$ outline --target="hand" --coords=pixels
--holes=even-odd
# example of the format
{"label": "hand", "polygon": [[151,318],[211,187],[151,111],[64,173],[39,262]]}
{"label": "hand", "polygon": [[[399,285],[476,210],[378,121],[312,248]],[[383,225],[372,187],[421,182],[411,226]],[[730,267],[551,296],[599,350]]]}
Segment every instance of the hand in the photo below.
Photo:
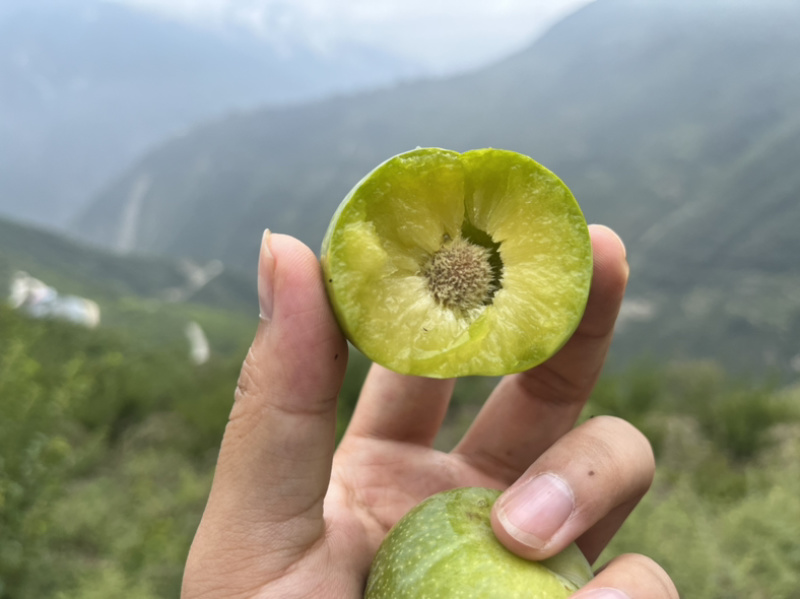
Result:
{"label": "hand", "polygon": [[[444,418],[455,382],[399,375],[373,365],[348,429],[334,455],[336,397],[344,376],[348,348],[328,305],[317,260],[310,250],[291,237],[265,234],[259,267],[259,295],[263,318],[242,370],[231,415],[224,436],[211,493],[185,568],[183,598],[242,597],[360,599],[373,555],[391,526],[414,505],[433,493],[458,486],[483,486],[507,489],[495,506],[492,525],[499,539],[514,552],[533,559],[551,556],[575,539],[591,563],[595,559],[649,487],[655,469],[650,444],[635,428],[620,419],[599,417],[573,428],[604,363],[628,275],[623,245],[606,227],[593,226],[594,278],[586,314],[572,339],[549,362],[524,373],[503,378],[462,440],[449,454],[431,448]],[[679,596],[664,570],[644,556],[626,555],[614,560],[574,597],[589,598],[671,599]]]}

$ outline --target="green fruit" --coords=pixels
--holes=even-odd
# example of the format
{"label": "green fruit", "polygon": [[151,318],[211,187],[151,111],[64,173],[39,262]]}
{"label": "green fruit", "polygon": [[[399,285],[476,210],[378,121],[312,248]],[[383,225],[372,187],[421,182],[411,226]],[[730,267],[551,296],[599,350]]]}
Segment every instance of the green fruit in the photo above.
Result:
{"label": "green fruit", "polygon": [[391,158],[370,172],[344,199],[333,218],[323,241],[321,258],[328,294],[340,325],[350,341],[370,359],[398,372],[440,378],[474,375],[500,375],[529,369],[553,355],[575,331],[585,308],[592,274],[592,248],[585,220],[570,190],[551,172],[527,156],[505,150],[485,149],[462,153],[436,148],[420,148]]}
{"label": "green fruit", "polygon": [[490,524],[491,507],[501,492],[495,490],[479,488],[461,488],[434,495],[415,507],[394,526],[381,545],[372,565],[366,588],[365,599],[565,599],[592,578],[591,568],[581,552],[574,544],[558,555],[542,562],[527,561],[510,552],[496,539]]}

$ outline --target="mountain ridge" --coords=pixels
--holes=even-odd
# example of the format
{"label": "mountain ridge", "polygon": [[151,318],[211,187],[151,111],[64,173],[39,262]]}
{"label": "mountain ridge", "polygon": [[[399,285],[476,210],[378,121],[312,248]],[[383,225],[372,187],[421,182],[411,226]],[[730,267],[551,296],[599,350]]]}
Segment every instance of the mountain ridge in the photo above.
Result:
{"label": "mountain ridge", "polygon": [[20,271],[37,279],[56,290],[59,296],[76,296],[88,299],[99,306],[101,328],[134,331],[132,337],[143,347],[167,344],[185,344],[185,328],[193,322],[207,333],[213,352],[225,355],[242,351],[250,339],[257,315],[257,304],[254,281],[232,268],[224,268],[214,263],[205,264],[162,257],[129,255],[121,256],[74,241],[61,234],[0,218],[0,297],[3,304],[11,289],[11,281]]}
{"label": "mountain ridge", "polygon": [[[774,12],[743,3],[720,12],[719,3],[679,3],[597,0],[556,25],[529,48],[493,66],[446,80],[410,82],[394,89],[342,97],[297,108],[260,110],[208,124],[146,156],[98,196],[76,230],[99,243],[113,246],[123,209],[138,179],[149,178],[134,246],[141,251],[210,258],[252,269],[263,227],[293,234],[317,248],[331,214],[353,184],[383,159],[418,145],[447,147],[459,151],[492,145],[528,154],[558,174],[573,190],[589,220],[610,225],[626,239],[632,271],[630,298],[648,309],[629,312],[617,354],[660,353],[666,346],[682,348],[671,355],[731,353],[729,364],[787,368],[797,351],[785,333],[800,328],[800,284],[793,258],[800,250],[799,173],[793,165],[800,161],[800,63],[786,59],[800,54],[800,42],[794,24],[800,22],[800,7],[782,2],[768,3]],[[761,289],[782,298],[776,320],[760,318],[758,296],[739,286],[737,280],[760,281]],[[754,347],[726,347],[724,337],[744,330]],[[704,319],[718,319],[709,338],[703,338]]]}
{"label": "mountain ridge", "polygon": [[[514,96],[526,102],[528,96],[515,89],[515,76],[506,76],[508,72],[520,70],[520,62],[528,70],[550,70],[550,79],[536,71],[545,80],[540,87],[577,86],[584,75],[579,69],[589,70],[600,66],[580,64],[579,57],[571,59],[577,66],[566,69],[554,69],[552,55],[559,53],[559,46],[549,47],[561,26],[557,26],[529,49],[491,68],[449,80],[448,86],[457,90],[437,105],[435,96],[444,88],[438,81],[422,81],[404,85],[401,92],[389,90],[336,99],[292,109],[270,109],[244,114],[209,124],[186,137],[165,143],[153,153],[151,162],[169,161],[171,152],[185,153],[184,161],[193,160],[197,170],[221,157],[224,168],[238,169],[240,176],[254,186],[269,177],[274,181],[286,165],[281,163],[281,155],[292,151],[291,143],[314,151],[314,147],[326,143],[327,155],[315,154],[315,162],[298,167],[295,160],[291,165],[299,179],[311,176],[320,177],[343,168],[350,174],[348,180],[338,184],[338,198],[326,198],[327,206],[335,205],[351,185],[379,161],[395,153],[421,145],[444,145],[463,150],[478,146],[480,142],[503,141],[503,146],[528,153],[555,170],[569,183],[576,178],[572,171],[585,165],[590,168],[580,176],[586,178],[597,177],[604,157],[596,148],[590,162],[586,160],[588,149],[604,145],[629,143],[630,134],[637,124],[658,118],[679,120],[696,97],[675,96],[683,104],[668,111],[646,109],[647,102],[633,96],[629,84],[617,95],[627,99],[612,98],[603,108],[614,107],[617,112],[580,138],[570,131],[582,128],[586,131],[587,108],[568,103],[572,89],[562,92],[558,102],[547,95],[535,98],[539,106],[551,106],[547,118],[567,123],[548,129],[527,126],[523,119],[503,121],[504,112],[514,112]],[[672,145],[670,159],[684,164],[698,158],[700,150],[692,147],[693,123],[684,124],[682,130],[667,132],[672,136],[651,141],[634,135],[638,147],[651,152],[654,145]],[[602,4],[627,7],[638,3],[606,1],[590,5],[568,19],[574,30],[576,22],[584,21],[571,36],[585,38],[586,30],[596,27],[596,13]],[[670,191],[667,185],[650,185],[669,202],[679,203],[682,198],[676,196],[693,182],[673,179],[667,183],[680,187],[679,191]],[[504,98],[504,110],[486,110],[497,105],[483,95],[470,106],[470,98],[481,87],[495,88]],[[403,93],[401,100],[415,96],[428,96],[419,101],[407,103],[409,116],[386,111],[403,102],[386,101]],[[107,210],[120,196],[118,186],[97,198],[95,206],[105,204]],[[260,164],[246,169],[239,167],[236,161],[245,162],[247,151],[259,151]],[[363,138],[370,129],[393,136],[392,144]],[[457,119],[447,119],[447,100],[460,96]],[[187,193],[170,201],[198,202],[200,197]],[[707,82],[699,96],[713,95],[714,82]],[[502,85],[485,82],[487,73],[506,83]],[[166,248],[145,239],[148,248],[160,251]],[[287,191],[287,196],[310,197],[310,193]],[[572,96],[586,95],[592,85],[579,89]],[[461,122],[481,120],[456,132]],[[146,158],[126,176],[138,168],[151,166]],[[783,102],[784,107],[796,99],[797,91]],[[662,19],[650,18],[651,25],[662,24]],[[680,61],[689,61],[694,58],[685,52]],[[663,92],[655,82],[650,93]],[[630,131],[620,130],[616,123],[623,123]],[[699,121],[707,116],[701,113],[694,118]],[[625,54],[607,61],[626,59]],[[747,27],[753,28],[753,20],[748,18]],[[630,29],[616,25],[624,34]],[[420,127],[415,120],[427,119]],[[321,238],[319,225],[314,237]],[[95,234],[96,241],[109,243]],[[225,155],[233,153],[233,158],[225,161]],[[736,42],[742,42],[737,28]],[[310,236],[299,235],[312,243]],[[211,140],[223,148],[213,147]],[[711,157],[707,150],[702,158]],[[305,141],[301,134],[309,132]],[[617,72],[624,65],[616,64]],[[276,159],[267,163],[265,157]]]}
{"label": "mountain ridge", "polygon": [[380,86],[417,73],[417,67],[385,53],[356,46],[340,46],[325,54],[302,42],[277,47],[268,40],[243,32],[233,35],[167,20],[117,3],[86,0],[77,3],[41,2],[7,7],[0,15],[0,214],[52,227],[63,227],[88,197],[150,146],[193,125],[198,120],[265,103],[285,104],[349,90]]}

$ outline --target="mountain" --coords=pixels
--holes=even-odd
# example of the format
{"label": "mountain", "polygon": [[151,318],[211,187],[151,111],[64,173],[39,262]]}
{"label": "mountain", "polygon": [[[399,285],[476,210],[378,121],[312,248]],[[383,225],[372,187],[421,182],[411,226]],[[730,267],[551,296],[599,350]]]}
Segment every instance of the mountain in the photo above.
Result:
{"label": "mountain", "polygon": [[305,101],[351,90],[384,85],[416,72],[416,67],[372,48],[341,45],[321,50],[291,35],[264,37],[243,29],[208,29],[167,20],[123,5],[96,0],[34,0],[30,2],[4,1],[0,13],[0,214],[54,227],[63,226],[104,183],[156,141],[180,131],[201,120],[266,103],[278,104]]}
{"label": "mountain", "polygon": [[254,278],[214,262],[208,263],[148,256],[122,256],[78,243],[58,234],[0,218],[0,304],[10,295],[12,282],[20,271],[44,283],[61,296],[86,298],[99,306],[101,327],[112,329],[126,329],[144,347],[162,346],[186,343],[186,328],[193,322],[192,328],[202,327],[214,353],[227,355],[240,350],[251,338],[257,312]]}
{"label": "mountain", "polygon": [[487,69],[442,81],[427,81],[290,108],[270,108],[220,119],[161,145],[101,192],[77,222],[75,232],[110,247],[210,259],[252,268],[263,227],[290,233],[317,247],[337,203],[366,172],[390,155],[421,145],[453,148],[502,147],[529,154],[558,173],[574,191],[590,221],[607,223],[621,233],[627,244],[633,275],[616,350],[620,356],[719,357],[738,368],[800,369],[796,339],[800,329],[800,277],[794,257],[800,253],[800,170],[800,35],[800,4],[780,1],[734,3],[598,0],[561,22],[525,51]]}

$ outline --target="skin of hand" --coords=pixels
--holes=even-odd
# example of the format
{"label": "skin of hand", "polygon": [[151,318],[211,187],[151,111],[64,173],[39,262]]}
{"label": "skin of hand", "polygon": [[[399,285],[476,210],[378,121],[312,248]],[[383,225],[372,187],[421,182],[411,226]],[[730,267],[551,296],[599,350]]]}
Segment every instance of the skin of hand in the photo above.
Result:
{"label": "skin of hand", "polygon": [[[569,342],[549,361],[526,372],[502,378],[459,444],[448,454],[431,448],[446,413],[455,382],[400,375],[373,365],[366,379],[353,417],[339,447],[335,447],[336,400],[346,368],[347,346],[329,306],[315,253],[291,237],[264,233],[258,279],[261,321],[241,373],[208,502],[187,560],[182,589],[183,599],[246,598],[361,599],[370,563],[389,528],[428,495],[454,487],[483,486],[505,490],[493,509],[492,526],[500,541],[517,554],[534,560],[553,555],[575,539],[590,562],[594,561],[650,486],[655,468],[650,443],[632,426],[618,418],[596,417],[575,428],[576,421],[600,373],[610,343],[628,276],[624,245],[609,228],[592,225],[594,272],[588,305],[581,324]],[[613,559],[574,599],[674,599],[679,596],[667,573],[648,557],[630,554]]]}

